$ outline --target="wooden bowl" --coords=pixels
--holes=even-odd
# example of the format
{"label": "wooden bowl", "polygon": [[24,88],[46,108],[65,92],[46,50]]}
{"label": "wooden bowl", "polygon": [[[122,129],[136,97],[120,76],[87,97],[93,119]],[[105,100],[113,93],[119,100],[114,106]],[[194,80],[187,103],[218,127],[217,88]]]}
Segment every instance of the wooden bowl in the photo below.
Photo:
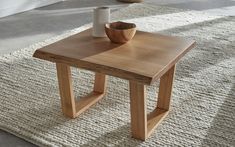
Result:
{"label": "wooden bowl", "polygon": [[118,22],[109,23],[105,24],[105,31],[108,37],[112,42],[117,43],[125,43],[132,39],[134,36],[136,32],[136,25],[134,23],[130,23],[122,22],[118,21]]}

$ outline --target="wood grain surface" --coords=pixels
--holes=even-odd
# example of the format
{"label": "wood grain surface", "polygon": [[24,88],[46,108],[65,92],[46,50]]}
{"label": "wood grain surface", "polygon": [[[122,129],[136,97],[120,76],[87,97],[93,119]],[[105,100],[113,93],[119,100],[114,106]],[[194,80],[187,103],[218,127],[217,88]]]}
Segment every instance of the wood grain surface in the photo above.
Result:
{"label": "wood grain surface", "polygon": [[195,45],[195,41],[190,40],[186,40],[176,37],[171,37],[169,36],[138,31],[132,40],[125,44],[115,44],[110,42],[108,38],[93,38],[91,35],[91,29],[87,30],[69,37],[37,50],[33,56],[35,57],[54,62],[63,63],[73,66],[90,70],[96,72],[123,78],[128,80],[132,80],[149,85],[153,82],[158,79],[167,71],[185,54]]}

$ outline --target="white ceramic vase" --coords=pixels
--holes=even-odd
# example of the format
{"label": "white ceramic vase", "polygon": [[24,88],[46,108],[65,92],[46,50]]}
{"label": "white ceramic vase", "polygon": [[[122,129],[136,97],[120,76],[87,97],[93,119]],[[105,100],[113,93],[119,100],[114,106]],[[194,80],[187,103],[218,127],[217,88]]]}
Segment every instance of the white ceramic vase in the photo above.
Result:
{"label": "white ceramic vase", "polygon": [[93,24],[92,35],[95,37],[106,37],[105,28],[105,24],[110,22],[110,8],[108,7],[96,7],[98,8],[94,9],[93,16]]}

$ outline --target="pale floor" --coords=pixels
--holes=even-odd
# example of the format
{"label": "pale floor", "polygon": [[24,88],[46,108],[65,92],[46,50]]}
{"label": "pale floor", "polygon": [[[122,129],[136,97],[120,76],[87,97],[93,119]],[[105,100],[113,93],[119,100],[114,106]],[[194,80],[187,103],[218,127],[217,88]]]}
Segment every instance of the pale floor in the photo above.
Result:
{"label": "pale floor", "polygon": [[[0,18],[0,55],[6,54],[16,50],[24,48],[30,45],[60,34],[64,32],[83,25],[92,21],[92,9],[97,6],[107,5],[113,8],[113,10],[118,9],[122,7],[128,6],[128,4],[121,3],[114,0],[68,0],[56,4],[19,14],[3,18]],[[235,0],[145,0],[146,3],[150,3],[156,5],[165,5],[176,8],[187,9],[199,11],[206,11],[209,13],[235,16]],[[33,147],[36,146],[4,131],[0,131],[0,147]]]}

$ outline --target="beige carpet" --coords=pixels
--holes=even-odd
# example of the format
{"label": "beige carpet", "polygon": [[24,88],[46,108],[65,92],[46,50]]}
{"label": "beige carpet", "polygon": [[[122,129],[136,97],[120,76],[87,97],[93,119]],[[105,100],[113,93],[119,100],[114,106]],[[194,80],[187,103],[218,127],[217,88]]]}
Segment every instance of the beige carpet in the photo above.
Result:
{"label": "beige carpet", "polygon": [[[16,135],[40,146],[95,146],[99,147],[106,146],[204,146],[235,146],[235,43],[235,17],[214,16],[201,12],[181,10],[164,7],[158,7],[149,5],[135,4],[112,14],[114,19],[128,19],[128,21],[136,23],[139,29],[151,32],[158,32],[197,40],[197,47],[191,51],[182,59],[177,68],[171,105],[172,109],[169,115],[146,142],[142,142],[131,138],[130,133],[129,97],[128,82],[114,77],[110,77],[108,83],[108,92],[106,97],[88,111],[84,113],[77,119],[67,119],[61,113],[56,74],[54,64],[44,61],[31,58],[34,50],[41,47],[85,29],[87,26],[70,31],[60,36],[45,41],[13,53],[6,55],[0,57],[0,128]],[[83,70],[73,69],[73,77],[76,95],[79,97],[91,91],[93,82],[93,73]],[[153,85],[148,87],[148,110],[152,110],[155,104],[157,82]]]}

